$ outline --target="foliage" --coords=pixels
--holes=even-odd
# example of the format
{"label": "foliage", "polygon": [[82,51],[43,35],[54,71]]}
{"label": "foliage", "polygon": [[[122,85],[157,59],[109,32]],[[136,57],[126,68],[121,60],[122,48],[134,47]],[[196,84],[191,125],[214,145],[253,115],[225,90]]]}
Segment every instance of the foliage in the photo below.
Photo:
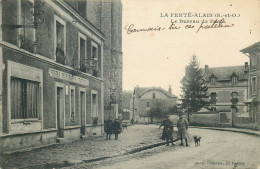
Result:
{"label": "foliage", "polygon": [[185,75],[181,82],[182,84],[182,88],[181,86],[182,92],[181,99],[182,103],[181,105],[183,109],[186,109],[188,113],[188,118],[189,120],[189,116],[192,112],[196,112],[198,111],[203,107],[208,107],[210,103],[209,102],[207,93],[208,89],[205,83],[205,79],[204,79],[202,70],[199,66],[196,55],[193,55],[188,66],[186,66]]}
{"label": "foliage", "polygon": [[148,114],[151,118],[156,117],[161,118],[165,116],[166,114],[164,113],[166,113],[163,109],[162,107],[157,106],[152,108],[148,111]]}

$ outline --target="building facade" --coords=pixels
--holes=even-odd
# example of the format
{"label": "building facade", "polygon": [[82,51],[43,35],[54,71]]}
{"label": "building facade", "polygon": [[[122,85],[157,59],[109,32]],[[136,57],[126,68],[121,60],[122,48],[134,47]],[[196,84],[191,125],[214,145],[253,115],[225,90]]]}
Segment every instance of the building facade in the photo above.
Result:
{"label": "building facade", "polygon": [[260,79],[260,42],[258,42],[241,50],[241,52],[248,56],[250,60],[249,76],[248,81],[249,86],[248,91],[248,99],[245,103],[248,105],[250,114],[250,121],[253,125],[253,128],[259,130],[260,128],[260,86],[258,82]]}
{"label": "building facade", "polygon": [[248,96],[247,92],[248,88],[248,78],[249,66],[247,62],[244,65],[240,66],[218,67],[213,67],[211,68],[207,65],[205,65],[204,72],[204,77],[208,88],[208,92],[210,100],[210,108],[214,111],[226,111],[231,112],[231,107],[236,105],[237,109],[237,113],[241,116],[248,116],[247,109],[246,105],[243,102],[247,100]]}
{"label": "building facade", "polygon": [[[120,37],[114,37],[115,33],[120,31],[119,24],[115,24],[117,29],[115,31],[114,26],[109,27],[110,32],[105,32],[108,22],[112,26],[116,22],[121,22],[120,18],[121,14],[120,1],[85,1],[51,0],[47,1],[35,0],[0,0],[0,13],[1,11],[0,23],[2,26],[0,29],[0,92],[0,152],[8,152],[33,147],[51,144],[57,141],[77,139],[83,135],[101,135],[103,132],[104,110],[105,105],[104,100],[106,92],[110,85],[110,78],[114,78],[119,90],[115,92],[117,97],[113,103],[117,104],[119,103],[122,86],[120,82],[122,69],[122,53],[118,52],[114,55],[107,50],[113,52],[114,45],[117,51],[121,46],[114,43],[121,44]],[[109,75],[104,76],[103,72],[107,72],[112,66],[111,62],[105,64],[109,59],[120,63],[119,68],[114,71],[115,76]],[[101,13],[110,11],[111,17],[113,12],[118,12],[113,17],[117,14],[118,20],[106,19],[108,13]],[[97,22],[88,18],[100,18]],[[119,10],[111,10],[112,7]],[[113,30],[113,35],[110,34]],[[109,48],[106,46],[110,44]]]}
{"label": "building facade", "polygon": [[130,106],[131,116],[134,121],[137,121],[141,123],[150,123],[152,119],[151,118],[148,113],[149,110],[158,106],[164,109],[167,108],[177,105],[177,96],[173,95],[170,86],[168,91],[167,91],[159,87],[140,87],[138,86],[134,88],[134,91],[132,97],[130,101]]}
{"label": "building facade", "polygon": [[87,10],[86,15],[87,19],[91,21],[104,35],[105,40],[103,45],[104,65],[104,118],[108,119],[110,115],[113,119],[117,118],[122,119],[122,69],[123,65],[122,56],[123,56],[122,49],[122,5],[121,0],[87,0]]}

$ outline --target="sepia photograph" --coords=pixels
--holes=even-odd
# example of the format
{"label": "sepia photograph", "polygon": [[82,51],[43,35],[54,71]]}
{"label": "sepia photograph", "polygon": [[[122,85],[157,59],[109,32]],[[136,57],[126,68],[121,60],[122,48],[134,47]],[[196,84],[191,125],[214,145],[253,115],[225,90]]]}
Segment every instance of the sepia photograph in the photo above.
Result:
{"label": "sepia photograph", "polygon": [[29,0],[0,0],[0,169],[153,169],[260,169],[260,0],[193,0]]}

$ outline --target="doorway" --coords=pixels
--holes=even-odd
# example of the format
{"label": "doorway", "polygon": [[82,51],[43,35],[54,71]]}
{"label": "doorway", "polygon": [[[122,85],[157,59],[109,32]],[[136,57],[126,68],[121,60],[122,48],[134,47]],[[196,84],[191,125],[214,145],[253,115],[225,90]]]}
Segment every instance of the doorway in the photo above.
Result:
{"label": "doorway", "polygon": [[58,137],[64,137],[63,125],[62,121],[63,123],[62,118],[64,116],[62,116],[64,112],[64,101],[63,92],[63,88],[59,87],[57,87],[56,99],[58,100],[56,100],[57,106],[57,111],[56,109],[57,115],[57,133]]}
{"label": "doorway", "polygon": [[86,113],[86,96],[85,92],[80,91],[80,104],[79,108],[80,106],[81,121],[81,134],[84,135],[85,135],[85,124],[86,118],[85,113],[86,115],[85,111]]}

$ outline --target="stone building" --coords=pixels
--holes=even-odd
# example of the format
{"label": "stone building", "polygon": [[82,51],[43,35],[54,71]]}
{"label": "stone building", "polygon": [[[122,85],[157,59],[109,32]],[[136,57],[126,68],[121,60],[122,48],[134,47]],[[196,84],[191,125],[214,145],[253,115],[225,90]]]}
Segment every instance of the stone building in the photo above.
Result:
{"label": "stone building", "polygon": [[[245,64],[240,66],[216,67],[212,67],[212,68],[205,64],[204,72],[204,76],[208,90],[209,97],[210,101],[210,107],[211,111],[207,110],[202,110],[196,113],[201,114],[209,114],[206,116],[215,116],[210,124],[215,125],[226,126],[224,125],[231,126],[244,127],[248,127],[249,121],[249,113],[246,104],[244,103],[248,97],[248,80],[249,66],[246,61]],[[200,116],[194,114],[193,119],[197,116]],[[201,120],[198,118],[196,123]]]}
{"label": "stone building", "polygon": [[260,42],[258,42],[241,50],[241,52],[248,56],[250,60],[248,84],[249,84],[248,93],[248,99],[245,103],[248,105],[250,114],[250,124],[251,122],[253,128],[259,130],[260,128],[260,86],[258,82],[260,78]]}
{"label": "stone building", "polygon": [[83,135],[99,135],[103,134],[104,106],[109,115],[111,106],[120,107],[122,81],[121,23],[122,5],[120,1],[113,1],[105,0],[95,1],[83,0],[79,1],[65,0],[50,0],[46,1],[38,0],[0,0],[0,22],[1,26],[0,31],[0,125],[0,152],[5,152],[51,144],[57,141],[76,139]]}
{"label": "stone building", "polygon": [[87,10],[86,15],[87,19],[93,23],[98,29],[100,29],[103,34],[105,39],[103,47],[104,63],[104,117],[106,120],[110,116],[114,119],[122,116],[122,68],[123,64],[122,59],[122,6],[121,0],[87,0]]}
{"label": "stone building", "polygon": [[231,106],[234,105],[237,107],[237,112],[244,116],[248,115],[246,106],[243,102],[247,100],[248,77],[249,67],[247,61],[244,65],[240,66],[217,67],[210,67],[207,65],[205,65],[204,72],[204,77],[208,88],[208,92],[210,99],[210,108],[214,111],[231,111]]}
{"label": "stone building", "polygon": [[149,123],[151,122],[151,118],[148,113],[150,109],[158,106],[164,109],[167,108],[177,105],[177,96],[173,95],[171,90],[171,86],[170,86],[168,91],[165,90],[159,87],[142,87],[136,86],[134,89],[132,97],[130,101],[130,107],[131,115],[135,122],[136,121],[137,121],[141,123]]}

